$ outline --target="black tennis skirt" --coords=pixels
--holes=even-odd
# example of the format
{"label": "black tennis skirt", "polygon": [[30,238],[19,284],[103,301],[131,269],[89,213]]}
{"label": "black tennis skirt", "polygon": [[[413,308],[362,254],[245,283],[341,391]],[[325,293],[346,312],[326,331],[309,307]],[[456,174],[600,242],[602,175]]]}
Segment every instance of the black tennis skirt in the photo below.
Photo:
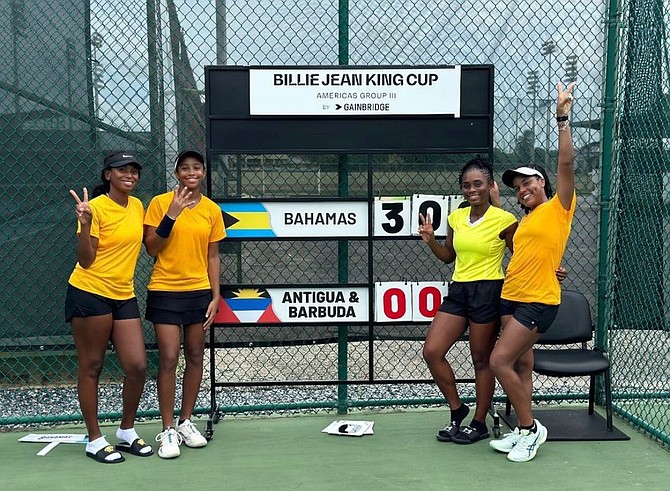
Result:
{"label": "black tennis skirt", "polygon": [[186,325],[204,323],[207,308],[212,299],[212,292],[209,290],[203,290],[183,292],[148,291],[145,319],[157,324]]}

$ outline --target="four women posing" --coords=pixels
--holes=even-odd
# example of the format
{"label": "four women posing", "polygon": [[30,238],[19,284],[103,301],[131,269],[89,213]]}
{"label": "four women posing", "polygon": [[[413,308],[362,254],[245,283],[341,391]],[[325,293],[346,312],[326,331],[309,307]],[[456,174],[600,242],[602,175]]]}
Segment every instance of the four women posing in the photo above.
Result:
{"label": "four women posing", "polygon": [[[142,457],[154,452],[134,431],[134,420],[145,380],[146,353],[133,282],[134,270],[143,240],[149,254],[156,258],[148,289],[146,319],[154,323],[159,352],[158,394],[163,430],[157,437],[160,458],[177,458],[181,441],[191,448],[208,444],[190,420],[202,380],[205,331],[212,325],[220,299],[218,242],[225,237],[221,210],[199,190],[205,175],[205,159],[196,151],[185,151],[176,158],[175,173],[180,185],[173,191],[154,197],[144,218],[141,202],[130,195],[139,180],[141,166],[132,154],[116,153],[104,159],[102,182],[89,203],[86,188],[82,199],[72,190],[78,222],[77,265],[69,280],[65,309],[66,321],[71,322],[79,360],[78,385],[80,405],[89,436],[85,454],[104,464],[124,461],[119,449]],[[517,412],[518,426],[502,439],[490,442],[492,447],[518,462],[531,460],[548,435],[545,427],[531,416],[533,345],[554,320],[560,303],[559,266],[566,246],[575,209],[574,152],[568,117],[572,106],[574,83],[564,89],[559,83],[557,102],[559,141],[556,197],[542,168],[522,167],[504,172],[503,182],[514,189],[515,196],[527,214],[518,224],[513,215],[491,204],[499,197],[490,162],[476,158],[465,164],[458,179],[468,206],[449,214],[446,244],[436,242],[430,216],[420,218],[419,233],[437,258],[446,263],[457,262],[449,292],[434,319],[425,341],[423,355],[436,382],[451,409],[450,424],[437,434],[438,440],[469,444],[490,436],[484,420],[492,399],[496,375]],[[124,373],[123,414],[114,449],[101,434],[97,419],[97,397],[98,381],[109,340],[114,344]],[[444,357],[469,326],[471,352],[475,369],[476,411],[469,426],[460,427],[469,411],[457,394],[454,373]],[[174,425],[175,377],[181,341],[182,326],[185,362],[180,418]],[[506,246],[514,254],[504,275],[502,262]],[[498,339],[500,318],[503,330]]]}

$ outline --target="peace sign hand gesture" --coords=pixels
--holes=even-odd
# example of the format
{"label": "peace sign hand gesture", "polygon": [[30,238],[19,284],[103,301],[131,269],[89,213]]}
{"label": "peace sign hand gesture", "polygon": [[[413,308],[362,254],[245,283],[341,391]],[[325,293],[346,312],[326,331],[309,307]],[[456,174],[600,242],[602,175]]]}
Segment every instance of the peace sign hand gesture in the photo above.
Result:
{"label": "peace sign hand gesture", "polygon": [[181,213],[184,209],[196,203],[196,201],[192,199],[192,191],[185,187],[183,187],[180,191],[179,186],[175,187],[173,199],[168,209],[167,214],[169,217],[175,220]]}
{"label": "peace sign hand gesture", "polygon": [[557,97],[556,116],[565,116],[569,114],[571,110],[573,103],[574,99],[573,92],[576,86],[575,82],[570,83],[564,90],[562,83],[558,82],[557,87]]}
{"label": "peace sign hand gesture", "polygon": [[78,197],[77,193],[73,190],[69,190],[70,195],[73,197],[76,203],[75,210],[75,214],[78,220],[82,226],[90,224],[92,220],[92,214],[91,209],[89,205],[88,198],[88,192],[86,186],[83,189],[83,200]]}
{"label": "peace sign hand gesture", "polygon": [[419,216],[420,221],[420,225],[418,231],[422,238],[424,242],[428,243],[435,240],[434,230],[433,228],[432,219],[430,214],[427,214],[424,218],[424,215],[420,213]]}

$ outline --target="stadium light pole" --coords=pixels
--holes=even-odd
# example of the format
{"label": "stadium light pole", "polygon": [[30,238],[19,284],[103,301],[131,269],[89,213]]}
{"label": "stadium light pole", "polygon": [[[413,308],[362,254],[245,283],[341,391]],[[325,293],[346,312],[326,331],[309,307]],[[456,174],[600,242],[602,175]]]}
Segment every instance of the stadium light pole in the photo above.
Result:
{"label": "stadium light pole", "polygon": [[578,58],[576,54],[571,54],[566,57],[566,61],[564,65],[565,71],[565,79],[567,84],[577,81],[578,77]]}
{"label": "stadium light pole", "polygon": [[551,39],[550,39],[542,43],[541,50],[542,55],[546,57],[548,61],[548,96],[546,100],[547,112],[545,147],[545,170],[548,170],[549,162],[550,132],[551,123],[553,118],[551,116],[552,85],[552,55],[556,50],[556,43]]}
{"label": "stadium light pole", "polygon": [[91,62],[93,75],[93,86],[95,94],[95,116],[96,120],[100,121],[100,113],[99,106],[100,108],[99,93],[100,89],[104,83],[103,80],[103,69],[101,64],[97,57],[98,55],[98,50],[103,46],[104,42],[103,38],[99,33],[95,32],[91,36],[92,58]]}
{"label": "stadium light pole", "polygon": [[531,70],[526,73],[527,79],[527,83],[526,87],[528,96],[532,99],[532,128],[531,156],[530,154],[531,164],[535,163],[535,150],[536,110],[536,102],[539,86],[539,82],[538,75],[536,70]]}

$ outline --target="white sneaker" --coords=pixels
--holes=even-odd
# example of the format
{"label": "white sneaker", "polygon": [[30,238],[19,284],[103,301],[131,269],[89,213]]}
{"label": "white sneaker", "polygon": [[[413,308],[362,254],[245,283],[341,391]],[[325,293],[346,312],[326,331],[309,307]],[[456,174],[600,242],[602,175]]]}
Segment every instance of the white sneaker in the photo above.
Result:
{"label": "white sneaker", "polygon": [[528,430],[521,430],[519,439],[507,456],[510,461],[519,462],[524,462],[532,460],[535,456],[540,445],[546,441],[548,430],[536,419],[534,421],[537,429],[535,433],[532,433]]}
{"label": "white sneaker", "polygon": [[490,447],[500,452],[508,453],[512,450],[519,440],[521,436],[518,426],[513,432],[505,434],[502,439],[495,440],[491,440],[489,443]]}
{"label": "white sneaker", "polygon": [[195,426],[191,421],[187,419],[181,424],[177,426],[177,431],[182,438],[186,446],[193,448],[197,448],[206,446],[208,442],[204,436],[199,432]]}
{"label": "white sneaker", "polygon": [[179,445],[181,444],[182,440],[181,436],[174,428],[170,427],[157,435],[156,440],[159,444],[158,453],[159,457],[166,459],[179,457],[180,453]]}

